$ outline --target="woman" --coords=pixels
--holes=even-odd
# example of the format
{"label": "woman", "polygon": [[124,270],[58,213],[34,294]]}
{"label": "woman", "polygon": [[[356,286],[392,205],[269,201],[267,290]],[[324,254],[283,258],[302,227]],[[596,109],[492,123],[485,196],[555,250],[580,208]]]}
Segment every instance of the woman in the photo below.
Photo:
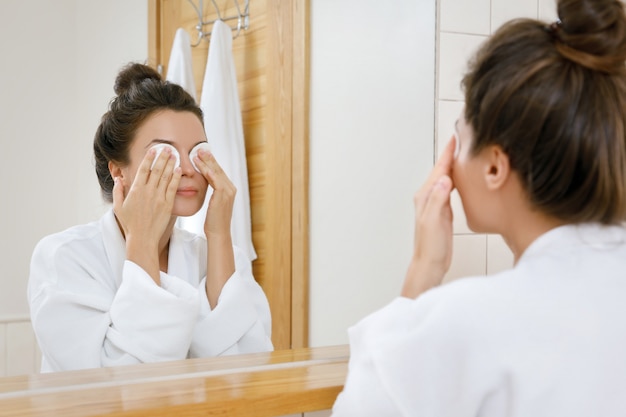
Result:
{"label": "woman", "polygon": [[[424,186],[415,196],[416,222],[414,252],[400,297],[349,329],[351,355],[346,385],[334,405],[333,416],[622,416],[626,409],[626,231],[623,225],[626,213],[626,17],[620,0],[559,0],[559,22],[550,25],[531,19],[514,20],[504,25],[480,48],[463,80],[466,107],[457,122],[456,139],[449,143]],[[452,246],[452,213],[449,200],[452,188],[458,189],[470,228],[477,233],[500,233],[514,254],[515,267],[492,276],[469,277],[438,287],[450,265]],[[455,142],[459,140],[459,155],[454,157]]]}
{"label": "woman", "polygon": [[[252,276],[251,263],[240,250],[232,245],[230,226],[235,189],[212,155],[202,144],[206,144],[202,112],[190,95],[177,85],[164,82],[156,71],[145,65],[131,63],[118,74],[115,87],[116,95],[95,134],[94,147],[96,171],[103,195],[113,206],[99,221],[75,227],[41,239],[32,256],[28,293],[32,324],[43,355],[41,370],[47,372],[272,350],[269,305],[263,292]],[[175,227],[177,216],[189,216],[201,209],[209,184],[213,190],[204,226],[205,238]]]}

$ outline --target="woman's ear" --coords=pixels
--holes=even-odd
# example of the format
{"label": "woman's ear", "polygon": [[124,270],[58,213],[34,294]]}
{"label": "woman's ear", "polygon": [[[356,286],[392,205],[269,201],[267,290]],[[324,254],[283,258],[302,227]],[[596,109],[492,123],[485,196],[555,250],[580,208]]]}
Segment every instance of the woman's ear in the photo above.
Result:
{"label": "woman's ear", "polygon": [[123,176],[122,168],[116,163],[112,161],[108,161],[108,168],[112,178],[120,177],[124,177]]}
{"label": "woman's ear", "polygon": [[502,187],[508,179],[511,171],[509,157],[500,146],[493,145],[484,150],[487,154],[487,166],[485,170],[485,182],[489,190],[496,190]]}

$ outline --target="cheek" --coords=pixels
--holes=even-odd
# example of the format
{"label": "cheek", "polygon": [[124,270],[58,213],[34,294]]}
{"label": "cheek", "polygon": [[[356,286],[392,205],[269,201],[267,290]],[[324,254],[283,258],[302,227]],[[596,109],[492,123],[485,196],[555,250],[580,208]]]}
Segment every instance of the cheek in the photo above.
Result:
{"label": "cheek", "polygon": [[131,165],[122,169],[122,184],[124,185],[125,195],[134,181],[136,174],[136,167],[135,167]]}
{"label": "cheek", "polygon": [[464,164],[462,160],[456,160],[453,166],[452,177],[456,190],[459,194],[465,210],[466,214],[469,208],[472,192],[472,183],[471,172],[466,164]]}
{"label": "cheek", "polygon": [[455,159],[452,166],[452,173],[451,177],[456,188],[458,189],[463,187],[464,173],[464,167],[462,163],[457,159]]}

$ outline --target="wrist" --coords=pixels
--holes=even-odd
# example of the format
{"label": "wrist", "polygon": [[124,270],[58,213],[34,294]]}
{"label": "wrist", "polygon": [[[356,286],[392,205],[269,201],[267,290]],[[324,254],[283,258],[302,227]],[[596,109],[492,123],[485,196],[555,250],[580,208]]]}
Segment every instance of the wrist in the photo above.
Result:
{"label": "wrist", "polygon": [[402,289],[401,295],[408,298],[416,298],[423,293],[434,287],[439,286],[444,277],[446,271],[437,265],[413,258],[409,266]]}

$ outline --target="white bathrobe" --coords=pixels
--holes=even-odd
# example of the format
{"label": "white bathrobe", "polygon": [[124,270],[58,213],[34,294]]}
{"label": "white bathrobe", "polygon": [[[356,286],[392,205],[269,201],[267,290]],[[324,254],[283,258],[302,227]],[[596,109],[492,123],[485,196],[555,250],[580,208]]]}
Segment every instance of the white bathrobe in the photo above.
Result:
{"label": "white bathrobe", "polygon": [[170,243],[168,273],[161,273],[161,286],[156,285],[149,275],[136,264],[125,259],[125,241],[110,209],[99,221],[75,227],[42,239],[36,247],[32,256],[28,293],[32,324],[43,355],[41,372],[46,372],[173,360],[272,350],[270,313],[267,298],[252,276],[250,260],[235,247],[236,271],[224,286],[215,309],[211,311],[205,291],[206,269],[206,239],[175,227]]}
{"label": "white bathrobe", "polygon": [[426,292],[416,299],[398,298],[379,311],[367,317],[349,330],[351,355],[346,385],[335,403],[332,416],[387,417],[401,416],[440,417],[482,416],[487,417],[555,417],[626,416],[626,231],[620,227],[605,228],[596,225],[562,226],[550,231],[533,242],[513,269],[493,276],[462,279]]}
{"label": "white bathrobe", "polygon": [[190,37],[185,29],[180,28],[176,31],[168,63],[166,80],[181,86],[196,100],[196,90],[193,72],[191,46]]}

